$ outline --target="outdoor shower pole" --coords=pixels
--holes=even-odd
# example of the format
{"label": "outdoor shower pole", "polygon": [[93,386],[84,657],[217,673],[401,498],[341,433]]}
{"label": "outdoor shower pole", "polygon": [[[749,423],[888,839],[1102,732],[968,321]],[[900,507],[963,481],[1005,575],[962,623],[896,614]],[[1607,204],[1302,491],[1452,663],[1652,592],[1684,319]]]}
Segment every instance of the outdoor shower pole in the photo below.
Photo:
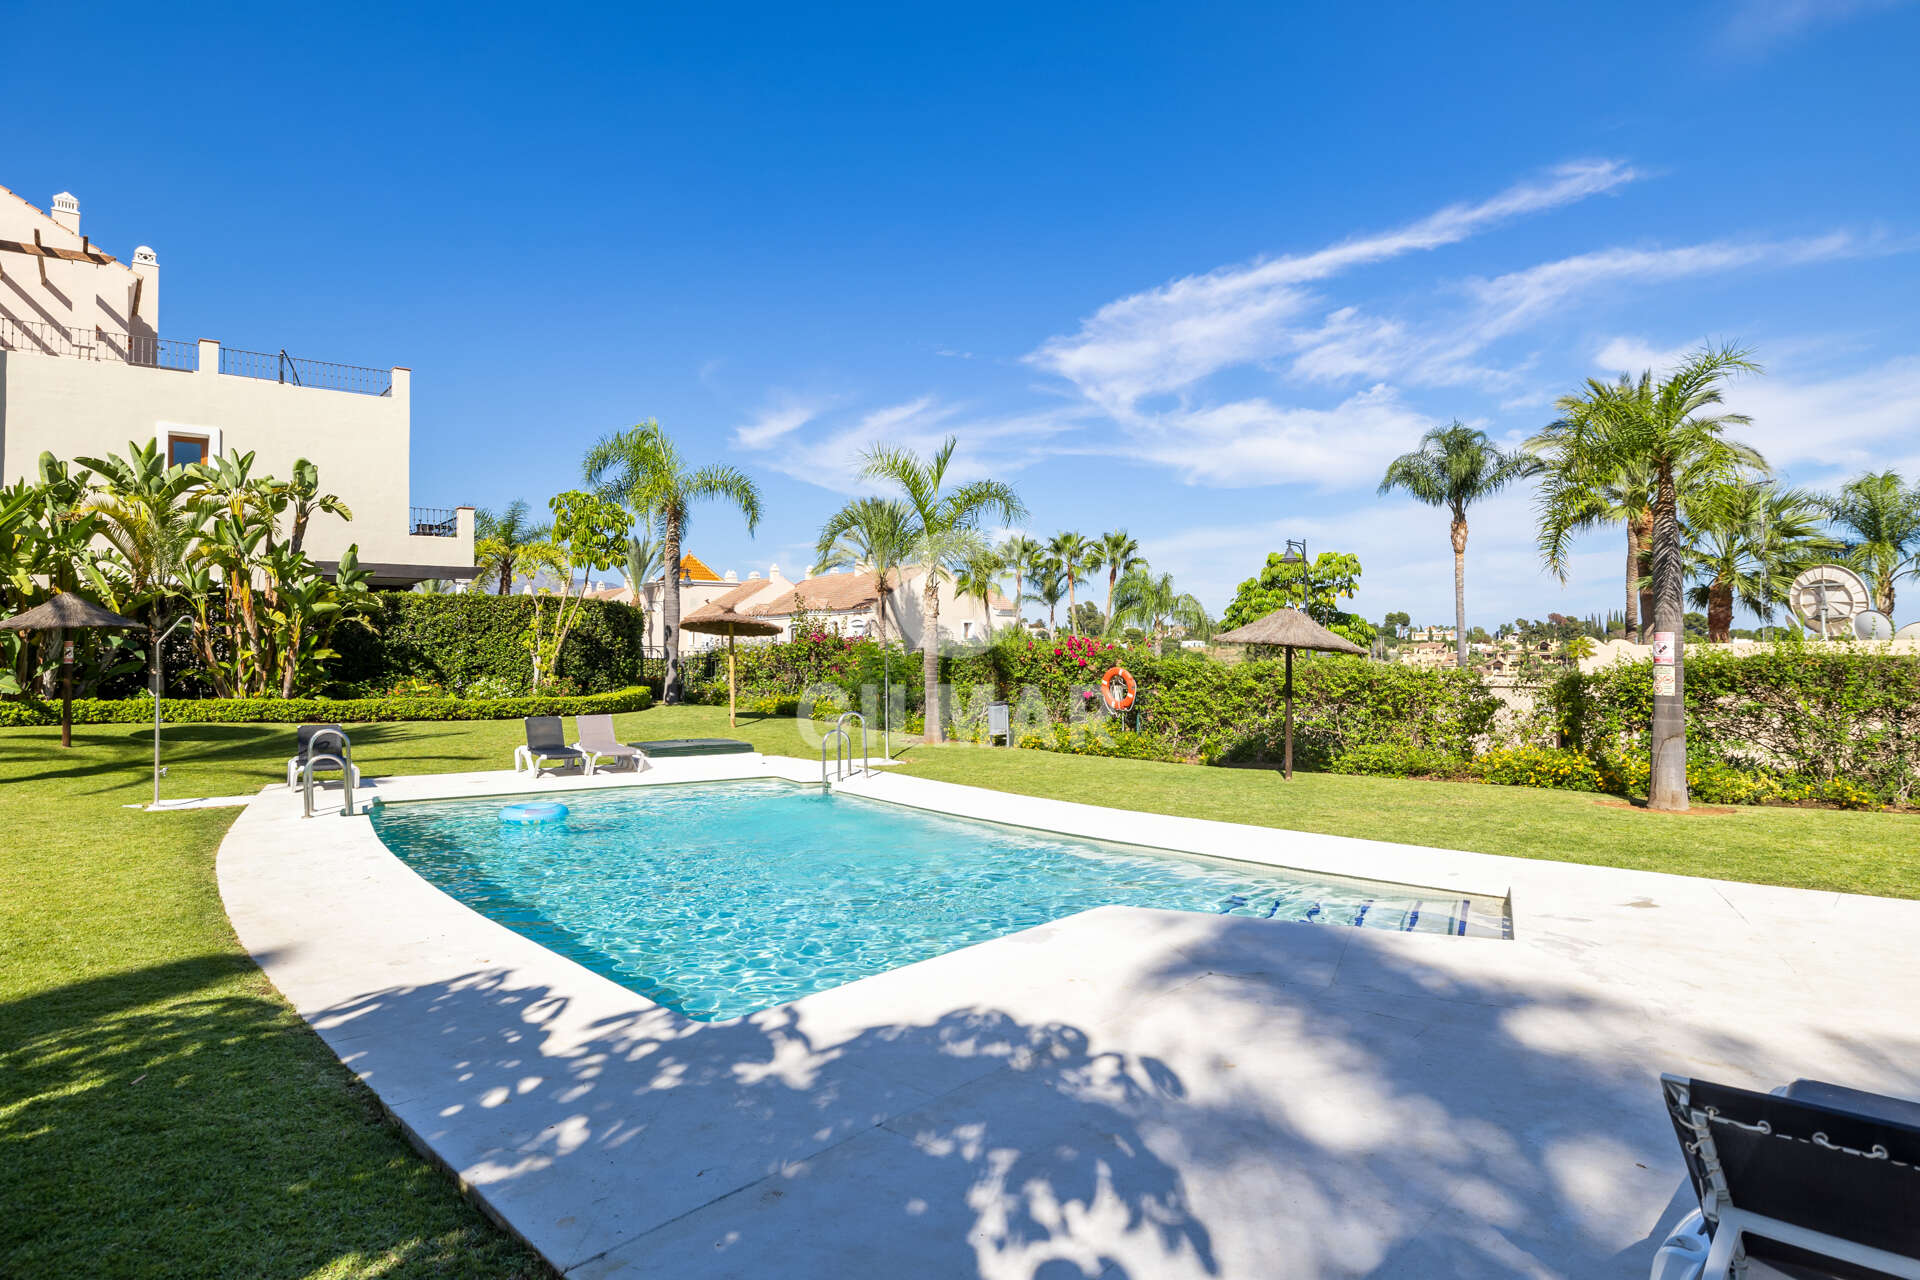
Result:
{"label": "outdoor shower pole", "polygon": [[152,806],[157,807],[160,802],[160,781],[162,770],[160,759],[161,745],[161,697],[163,678],[161,655],[161,645],[188,618],[183,613],[154,640],[152,656],[152,694],[154,702],[153,767],[153,793]]}

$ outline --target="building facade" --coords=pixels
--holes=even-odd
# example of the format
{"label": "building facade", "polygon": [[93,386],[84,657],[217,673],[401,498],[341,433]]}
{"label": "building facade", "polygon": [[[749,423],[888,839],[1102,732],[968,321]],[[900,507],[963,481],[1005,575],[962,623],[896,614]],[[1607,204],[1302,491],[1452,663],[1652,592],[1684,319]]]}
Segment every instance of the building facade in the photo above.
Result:
{"label": "building facade", "polygon": [[289,477],[296,459],[307,458],[318,468],[323,491],[339,494],[354,519],[315,515],[305,540],[308,553],[325,568],[353,543],[377,585],[400,586],[430,578],[463,580],[473,577],[473,509],[415,507],[410,490],[410,371],[403,367],[367,368],[223,346],[218,340],[171,338],[161,326],[160,265],[154,250],[140,245],[126,264],[100,250],[81,231],[79,202],[62,192],[45,212],[0,187],[0,485],[34,476],[43,451],[65,460],[125,452],[129,445],[157,441],[172,461],[199,461],[252,452],[255,474]]}

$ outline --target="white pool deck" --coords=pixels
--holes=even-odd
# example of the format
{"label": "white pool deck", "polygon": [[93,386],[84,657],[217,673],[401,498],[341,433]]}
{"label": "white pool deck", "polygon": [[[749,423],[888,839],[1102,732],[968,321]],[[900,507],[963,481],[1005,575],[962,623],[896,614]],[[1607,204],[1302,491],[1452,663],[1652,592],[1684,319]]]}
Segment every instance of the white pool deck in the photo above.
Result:
{"label": "white pool deck", "polygon": [[[1006,1278],[1644,1276],[1661,1232],[1690,1201],[1655,1079],[1665,1069],[1763,1089],[1802,1075],[1920,1097],[1920,902],[1790,890],[1134,814],[887,775],[842,784],[856,794],[1063,832],[1237,856],[1296,868],[1512,897],[1513,940],[1447,937],[1107,907],[723,1023],[693,1023],[477,915],[410,872],[328,788],[324,815],[303,821],[297,793],[263,792],[238,818],[219,853],[219,885],[238,936],[281,992],[471,1194],[569,1276]],[[771,776],[819,780],[815,762],[736,756],[662,761],[646,774],[529,780],[508,772],[375,780],[385,801]]]}

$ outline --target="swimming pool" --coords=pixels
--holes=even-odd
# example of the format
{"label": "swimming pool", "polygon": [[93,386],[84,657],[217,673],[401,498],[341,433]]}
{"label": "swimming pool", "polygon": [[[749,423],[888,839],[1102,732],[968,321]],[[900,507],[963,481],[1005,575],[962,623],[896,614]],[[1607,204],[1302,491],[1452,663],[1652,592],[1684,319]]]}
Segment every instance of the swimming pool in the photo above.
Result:
{"label": "swimming pool", "polygon": [[505,799],[435,801],[377,806],[373,824],[383,843],[427,880],[482,914],[661,1004],[699,1020],[730,1018],[1092,908],[1117,904],[1419,932],[1500,935],[1506,905],[1407,886],[1329,879],[1247,863],[1148,850],[945,816],[775,780],[638,787],[567,793],[564,823],[515,824],[499,820]]}

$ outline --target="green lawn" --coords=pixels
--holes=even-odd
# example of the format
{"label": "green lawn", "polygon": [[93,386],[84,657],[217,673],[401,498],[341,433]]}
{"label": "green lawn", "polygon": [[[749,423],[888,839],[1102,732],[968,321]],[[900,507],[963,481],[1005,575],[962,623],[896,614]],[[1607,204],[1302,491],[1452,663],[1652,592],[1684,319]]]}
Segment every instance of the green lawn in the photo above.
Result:
{"label": "green lawn", "polygon": [[[67,753],[52,729],[0,730],[0,1207],[0,1275],[504,1277],[546,1275],[539,1261],[470,1208],[445,1175],[422,1161],[240,951],[219,906],[213,854],[234,813],[215,809],[151,815],[121,806],[147,799],[149,731],[137,726],[80,726]],[[1830,889],[1920,897],[1914,817],[1771,808],[1684,819],[1606,806],[1589,796],[1508,788],[1301,774],[1289,785],[1267,770],[1214,769],[978,748],[912,748],[904,772],[1024,793],[1290,828]],[[282,725],[168,726],[166,796],[246,793],[283,778],[290,731]],[[517,722],[358,725],[353,731],[356,760],[371,774],[506,767],[522,732]],[[626,739],[727,735],[724,710],[661,708],[618,718]],[[765,750],[816,758],[790,718],[745,721],[735,733]]]}
{"label": "green lawn", "polygon": [[1920,816],[1760,806],[1673,816],[1627,807],[1609,797],[1518,787],[1302,773],[1287,783],[1271,768],[1218,768],[948,745],[911,751],[903,772],[1024,794],[1281,828],[1547,859],[1885,896],[1920,897]]}

